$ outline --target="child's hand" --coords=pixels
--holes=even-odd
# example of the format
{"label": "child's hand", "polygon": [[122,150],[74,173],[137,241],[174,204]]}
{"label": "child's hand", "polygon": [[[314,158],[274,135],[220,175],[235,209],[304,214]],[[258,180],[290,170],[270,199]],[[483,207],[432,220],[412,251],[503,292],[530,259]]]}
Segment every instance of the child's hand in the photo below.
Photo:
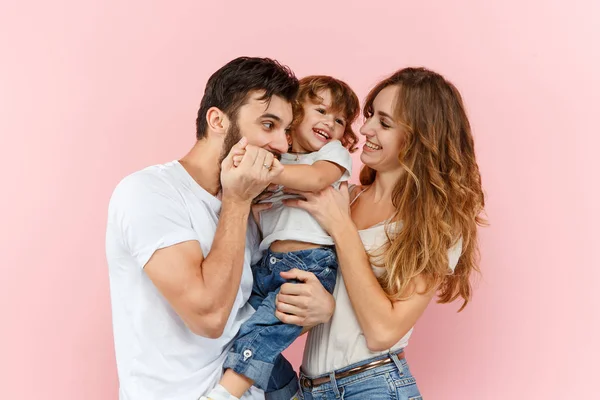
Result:
{"label": "child's hand", "polygon": [[234,155],[233,158],[233,165],[234,167],[238,167],[242,161],[245,153],[245,150],[243,153]]}

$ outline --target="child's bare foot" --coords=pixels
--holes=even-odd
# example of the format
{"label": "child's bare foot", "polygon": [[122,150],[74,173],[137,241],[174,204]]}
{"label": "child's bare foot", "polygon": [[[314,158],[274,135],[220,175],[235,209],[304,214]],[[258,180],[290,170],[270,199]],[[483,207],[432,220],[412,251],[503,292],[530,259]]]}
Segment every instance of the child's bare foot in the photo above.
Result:
{"label": "child's bare foot", "polygon": [[201,396],[198,400],[239,400],[239,398],[229,393],[223,386],[219,384],[205,396]]}

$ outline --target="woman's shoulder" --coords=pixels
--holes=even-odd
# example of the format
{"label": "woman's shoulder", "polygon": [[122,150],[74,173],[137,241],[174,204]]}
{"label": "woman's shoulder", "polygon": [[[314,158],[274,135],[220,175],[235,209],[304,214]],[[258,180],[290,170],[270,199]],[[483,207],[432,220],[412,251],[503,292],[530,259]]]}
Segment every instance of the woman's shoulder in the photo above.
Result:
{"label": "woman's shoulder", "polygon": [[358,184],[350,184],[348,187],[350,202],[352,202],[367,188],[366,186],[362,186]]}

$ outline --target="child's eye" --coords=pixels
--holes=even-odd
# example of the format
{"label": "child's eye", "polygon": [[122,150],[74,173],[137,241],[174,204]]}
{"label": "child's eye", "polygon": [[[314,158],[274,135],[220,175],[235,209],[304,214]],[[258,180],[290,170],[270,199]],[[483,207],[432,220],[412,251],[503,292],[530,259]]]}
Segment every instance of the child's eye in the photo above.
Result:
{"label": "child's eye", "polygon": [[263,125],[266,129],[272,129],[274,124],[271,122],[264,122]]}
{"label": "child's eye", "polygon": [[325,109],[321,108],[318,108],[315,110],[321,114],[325,114]]}
{"label": "child's eye", "polygon": [[336,123],[341,124],[339,125],[344,126],[345,124],[344,120],[340,119],[336,119]]}

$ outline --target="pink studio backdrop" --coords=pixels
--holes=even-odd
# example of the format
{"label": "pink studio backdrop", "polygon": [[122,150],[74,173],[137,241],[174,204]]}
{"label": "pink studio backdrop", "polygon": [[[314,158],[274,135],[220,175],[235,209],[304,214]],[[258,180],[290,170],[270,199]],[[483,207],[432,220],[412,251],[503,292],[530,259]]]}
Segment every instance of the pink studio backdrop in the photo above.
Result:
{"label": "pink studio backdrop", "polygon": [[[112,338],[107,270],[104,254],[104,235],[107,201],[116,182],[131,171],[181,157],[194,142],[194,118],[206,80],[217,68],[238,55],[271,56],[291,66],[299,76],[316,73],[335,75],[351,84],[362,99],[379,79],[403,66],[423,65],[443,73],[462,90],[474,128],[478,157],[488,198],[487,209],[491,227],[481,230],[483,276],[471,305],[459,315],[456,305],[430,307],[418,325],[407,353],[426,400],[596,398],[599,322],[597,233],[598,147],[600,6],[598,2],[545,0],[489,2],[475,1],[370,1],[240,2],[68,1],[2,1],[0,5],[0,159],[3,164],[1,182],[0,279],[0,397],[25,400],[40,399],[104,400],[117,399],[117,381]],[[303,342],[295,344],[286,354],[299,365]]]}

